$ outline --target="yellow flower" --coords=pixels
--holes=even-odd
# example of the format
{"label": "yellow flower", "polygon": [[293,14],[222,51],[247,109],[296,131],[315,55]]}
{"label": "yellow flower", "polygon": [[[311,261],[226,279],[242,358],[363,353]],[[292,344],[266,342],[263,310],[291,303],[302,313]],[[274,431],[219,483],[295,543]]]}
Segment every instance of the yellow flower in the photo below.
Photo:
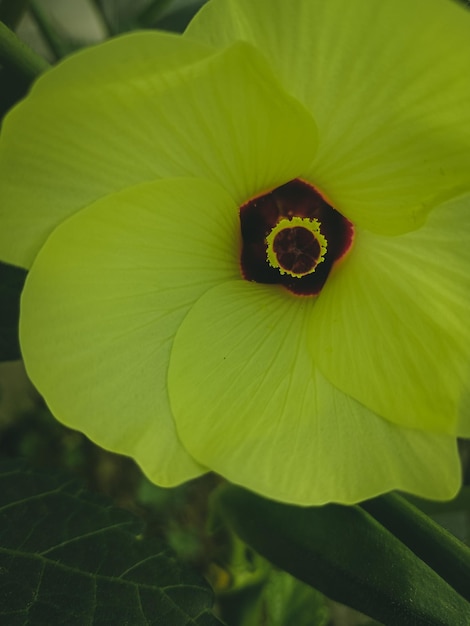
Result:
{"label": "yellow flower", "polygon": [[0,143],[1,256],[5,260],[31,269],[22,299],[21,342],[27,370],[56,417],[107,448],[133,456],[152,480],[168,487],[210,470],[264,495],[297,504],[352,503],[395,488],[438,499],[453,497],[461,481],[455,436],[469,436],[470,328],[470,150],[469,13],[445,0],[295,0],[211,0],[182,36],[151,32],[128,35],[74,55],[40,78],[29,95],[5,120]]}

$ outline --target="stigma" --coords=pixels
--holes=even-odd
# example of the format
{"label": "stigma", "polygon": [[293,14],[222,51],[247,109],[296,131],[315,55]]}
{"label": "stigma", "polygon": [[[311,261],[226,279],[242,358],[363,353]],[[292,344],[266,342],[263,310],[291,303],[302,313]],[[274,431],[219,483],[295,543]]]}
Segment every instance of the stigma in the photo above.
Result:
{"label": "stigma", "polygon": [[327,241],[320,229],[320,222],[316,219],[295,216],[290,218],[283,218],[274,227],[266,238],[267,248],[267,261],[273,268],[277,268],[282,275],[287,274],[296,278],[301,278],[315,271],[318,264],[324,261],[327,250]]}

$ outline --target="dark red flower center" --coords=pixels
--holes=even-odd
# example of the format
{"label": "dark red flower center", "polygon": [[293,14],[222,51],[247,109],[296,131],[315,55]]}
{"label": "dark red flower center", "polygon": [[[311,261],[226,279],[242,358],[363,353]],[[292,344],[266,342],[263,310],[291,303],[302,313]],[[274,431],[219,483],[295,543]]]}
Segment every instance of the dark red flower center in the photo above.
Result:
{"label": "dark red flower center", "polygon": [[313,186],[299,179],[296,179],[248,202],[240,208],[240,218],[243,243],[241,257],[241,266],[244,279],[269,284],[281,284],[297,295],[317,295],[323,286],[333,266],[348,250],[352,244],[354,233],[353,225],[337,211],[331,207]]}

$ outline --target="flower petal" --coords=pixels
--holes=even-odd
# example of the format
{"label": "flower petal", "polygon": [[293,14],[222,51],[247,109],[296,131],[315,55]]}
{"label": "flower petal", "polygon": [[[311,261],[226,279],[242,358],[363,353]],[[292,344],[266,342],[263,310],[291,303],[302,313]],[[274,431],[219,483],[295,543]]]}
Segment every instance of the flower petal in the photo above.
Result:
{"label": "flower petal", "polygon": [[54,66],[53,71],[46,72],[33,84],[28,98],[44,97],[50,99],[54,91],[58,95],[71,90],[102,89],[114,84],[116,86],[148,80],[153,81],[158,74],[166,74],[197,62],[214,54],[214,48],[205,44],[192,42],[181,43],[181,37],[172,33],[151,31],[149,30],[125,34],[108,40],[98,45],[93,45],[79,50]]}
{"label": "flower petal", "polygon": [[[214,180],[227,189],[240,204],[255,194],[279,185],[296,176],[310,163],[315,151],[316,132],[313,120],[304,107],[282,90],[260,54],[245,43],[207,57],[206,49],[185,40],[153,32],[156,49],[174,48],[173,57],[168,51],[172,65],[180,58],[182,65],[164,73],[160,62],[154,75],[149,74],[144,62],[141,75],[133,76],[126,64],[121,72],[118,67],[122,55],[112,56],[106,47],[97,47],[60,65],[56,81],[53,70],[40,81],[35,91],[7,117],[0,147],[0,193],[2,197],[0,247],[3,260],[28,267],[42,243],[54,227],[69,215],[98,198],[126,187],[160,177],[193,176]],[[71,69],[82,67],[76,87],[70,88],[70,77],[62,90],[60,84],[70,61]],[[132,40],[143,55],[149,44],[149,34],[145,34],[142,46],[138,35],[125,37],[126,45]],[[98,67],[97,75],[86,85],[85,68],[92,74],[95,56]],[[188,63],[188,48],[194,48],[195,63]],[[99,83],[107,68],[112,79],[108,82]]]}
{"label": "flower petal", "polygon": [[333,0],[298,0],[294,5],[283,0],[212,0],[202,9],[188,29],[187,37],[221,47],[241,38],[252,43],[267,56],[287,88],[307,106],[314,116],[319,130],[319,147],[313,167],[305,172],[305,177],[322,190],[336,208],[352,221],[375,232],[396,233],[413,229],[422,222],[429,207],[437,198],[450,197],[455,187],[469,190],[470,146],[470,82],[467,77],[470,64],[470,13],[456,3],[439,0],[396,0],[392,2]]}
{"label": "flower petal", "polygon": [[470,413],[464,410],[470,396],[470,224],[468,218],[470,194],[442,205],[431,212],[424,226],[416,231],[395,237],[386,237],[358,231],[354,247],[343,263],[333,271],[319,297],[310,334],[310,343],[316,362],[324,375],[335,385],[390,421],[405,426],[469,436],[470,432]]}
{"label": "flower petal", "polygon": [[205,293],[192,308],[178,330],[172,349],[168,378],[170,399],[179,435],[188,451],[201,462],[230,480],[272,498],[303,505],[321,504],[331,501],[353,503],[392,489],[401,489],[432,498],[451,498],[460,484],[460,470],[455,440],[447,436],[429,434],[397,427],[382,419],[328,383],[314,367],[307,345],[307,332],[315,303],[313,299],[295,297],[283,289],[240,281],[232,281],[215,287]]}
{"label": "flower petal", "polygon": [[55,230],[39,253],[28,277],[22,301],[21,343],[28,373],[46,400],[55,416],[69,426],[78,428],[103,447],[133,456],[152,480],[163,485],[174,485],[205,471],[187,453],[178,440],[170,410],[166,387],[167,368],[173,335],[192,303],[207,289],[219,282],[239,275],[237,238],[239,229],[237,208],[223,190],[208,182],[191,179],[173,179],[144,184],[105,198],[68,219]]}

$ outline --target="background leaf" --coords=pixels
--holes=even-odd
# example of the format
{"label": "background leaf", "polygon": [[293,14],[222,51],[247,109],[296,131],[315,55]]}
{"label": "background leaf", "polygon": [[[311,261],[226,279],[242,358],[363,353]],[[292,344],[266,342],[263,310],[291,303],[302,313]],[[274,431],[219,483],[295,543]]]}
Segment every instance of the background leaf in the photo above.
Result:
{"label": "background leaf", "polygon": [[8,361],[21,359],[18,335],[19,305],[21,293],[26,276],[26,271],[20,268],[16,267],[0,262],[0,361]]}
{"label": "background leaf", "polygon": [[205,3],[208,0],[190,0],[192,1],[178,2],[171,3],[171,9],[163,14],[158,20],[154,21],[153,26],[159,29],[182,33],[186,28],[191,20]]}
{"label": "background leaf", "polygon": [[0,0],[0,21],[4,22],[9,28],[13,28],[17,25],[21,18],[27,6],[29,0]]}
{"label": "background leaf", "polygon": [[157,539],[143,539],[141,524],[128,512],[115,508],[102,499],[87,492],[73,482],[64,482],[63,478],[23,468],[16,462],[0,464],[0,622],[12,626],[110,626],[150,626],[221,626],[221,622],[211,613],[212,591],[200,575],[177,561],[170,550]]}
{"label": "background leaf", "polygon": [[327,626],[329,622],[329,614],[323,595],[311,587],[299,581],[285,572],[273,570],[269,576],[261,594],[260,602],[269,626],[317,626]]}
{"label": "background leaf", "polygon": [[316,590],[286,573],[275,569],[269,566],[270,571],[263,582],[253,586],[248,586],[235,592],[230,592],[219,598],[222,613],[228,624],[240,626],[327,626],[332,623],[330,619],[330,611],[323,595]]}
{"label": "background leaf", "polygon": [[152,0],[136,18],[136,24],[140,27],[149,27],[178,32],[183,32],[190,21],[207,0]]}

